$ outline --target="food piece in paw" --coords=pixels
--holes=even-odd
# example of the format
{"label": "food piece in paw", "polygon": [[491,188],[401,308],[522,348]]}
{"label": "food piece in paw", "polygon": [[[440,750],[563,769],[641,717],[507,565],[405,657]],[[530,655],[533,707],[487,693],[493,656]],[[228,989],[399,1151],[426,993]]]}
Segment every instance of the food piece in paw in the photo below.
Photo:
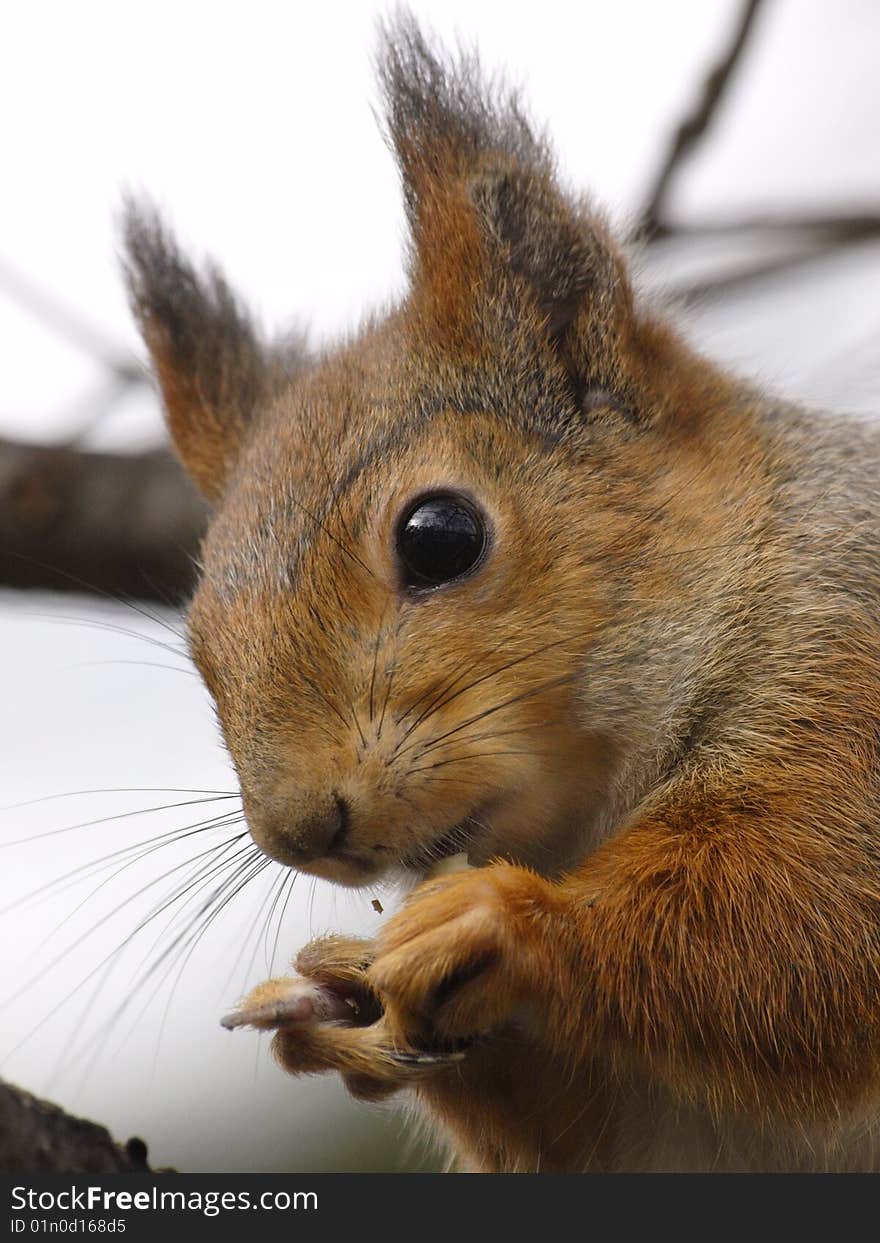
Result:
{"label": "food piece in paw", "polygon": [[427,879],[432,880],[470,869],[472,866],[469,862],[467,853],[461,852],[440,859],[430,868],[427,874]]}
{"label": "food piece in paw", "polygon": [[353,1021],[358,1011],[357,1002],[301,977],[289,977],[270,980],[256,987],[236,1009],[221,1019],[221,1025],[228,1030],[246,1026],[264,1030],[315,1022]]}

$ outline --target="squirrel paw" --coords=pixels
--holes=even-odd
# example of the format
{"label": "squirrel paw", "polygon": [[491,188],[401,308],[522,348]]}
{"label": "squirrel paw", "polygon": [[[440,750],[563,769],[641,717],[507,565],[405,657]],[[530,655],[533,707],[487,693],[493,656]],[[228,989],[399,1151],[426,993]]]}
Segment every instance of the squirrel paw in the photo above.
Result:
{"label": "squirrel paw", "polygon": [[531,992],[524,970],[530,949],[526,909],[519,910],[519,903],[533,904],[542,881],[527,871],[502,863],[422,884],[377,940],[376,957],[366,979],[383,1004],[386,1022],[398,1043],[408,1042],[437,1052],[492,1030],[511,1018]]}
{"label": "squirrel paw", "polygon": [[245,1026],[276,1032],[271,1048],[281,1066],[291,1075],[339,1071],[349,1092],[360,1099],[378,1100],[424,1079],[426,1075],[455,1061],[458,1055],[427,1056],[407,1046],[398,1047],[384,1021],[380,1004],[366,981],[366,971],[374,950],[371,942],[340,937],[327,937],[312,942],[299,952],[294,965],[301,975],[270,980],[256,987],[222,1023],[229,1029]]}
{"label": "squirrel paw", "polygon": [[381,1013],[365,981],[365,973],[372,956],[371,942],[341,937],[327,937],[312,942],[299,952],[294,964],[299,976],[272,979],[257,986],[237,1008],[220,1021],[229,1030],[242,1026],[270,1029],[312,1022],[370,1022]]}

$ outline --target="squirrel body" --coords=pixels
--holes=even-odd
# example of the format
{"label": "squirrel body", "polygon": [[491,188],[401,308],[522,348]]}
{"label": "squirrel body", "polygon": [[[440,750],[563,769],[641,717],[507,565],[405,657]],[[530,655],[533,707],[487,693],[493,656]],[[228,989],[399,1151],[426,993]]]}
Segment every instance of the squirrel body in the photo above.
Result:
{"label": "squirrel body", "polygon": [[[193,656],[214,698],[254,839],[277,860],[345,885],[364,885],[396,869],[420,881],[374,942],[325,937],[300,951],[294,979],[266,982],[242,1005],[241,1020],[276,1030],[274,1053],[291,1073],[340,1072],[355,1095],[375,1099],[407,1089],[448,1138],[461,1166],[486,1171],[875,1169],[880,1088],[880,436],[866,424],[775,401],[695,353],[662,315],[635,298],[624,256],[600,215],[561,188],[547,147],[524,120],[516,98],[482,84],[475,59],[443,60],[405,17],[385,37],[381,62],[391,140],[401,171],[411,233],[409,290],[398,307],[322,357],[264,345],[217,270],[196,271],[150,212],[132,207],[126,224],[130,287],[180,458],[215,507],[188,625]],[[466,849],[473,868],[441,879],[424,879],[433,860]]]}

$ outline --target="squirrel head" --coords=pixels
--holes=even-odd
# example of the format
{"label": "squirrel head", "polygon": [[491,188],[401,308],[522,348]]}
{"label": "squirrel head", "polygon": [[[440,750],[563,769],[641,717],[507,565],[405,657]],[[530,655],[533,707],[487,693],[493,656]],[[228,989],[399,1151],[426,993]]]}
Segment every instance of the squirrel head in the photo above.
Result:
{"label": "squirrel head", "polygon": [[[691,436],[713,387],[670,333],[636,312],[624,259],[599,214],[561,187],[546,143],[525,120],[516,95],[483,83],[475,57],[443,58],[406,17],[385,33],[380,61],[389,136],[400,169],[410,231],[408,292],[400,305],[333,352],[317,356],[265,344],[217,270],[193,268],[152,211],[129,207],[126,234],[130,296],[155,368],[174,445],[190,475],[215,506],[189,620],[192,654],[211,692],[238,773],[251,832],[265,851],[285,863],[354,886],[397,867],[424,869],[442,855],[467,850],[475,862],[506,855],[553,874],[576,860],[613,801],[627,747],[649,690],[630,674],[653,633],[627,596],[629,571],[652,538],[652,513],[677,490],[660,466],[672,443]],[[644,585],[663,598],[666,570]]]}

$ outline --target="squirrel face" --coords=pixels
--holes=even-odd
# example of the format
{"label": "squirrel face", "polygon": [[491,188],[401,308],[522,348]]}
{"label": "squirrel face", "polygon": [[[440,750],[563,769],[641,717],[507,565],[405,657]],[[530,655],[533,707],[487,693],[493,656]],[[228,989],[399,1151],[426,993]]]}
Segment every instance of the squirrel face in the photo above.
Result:
{"label": "squirrel face", "polygon": [[[370,341],[295,382],[262,418],[233,473],[204,547],[202,581],[189,614],[193,655],[216,699],[222,728],[239,772],[250,831],[267,854],[340,883],[361,884],[394,866],[424,869],[443,855],[468,849],[476,861],[510,853],[542,870],[554,871],[575,854],[582,841],[583,811],[603,788],[608,743],[579,723],[576,688],[584,655],[608,605],[584,564],[583,534],[576,519],[590,490],[571,468],[569,451],[515,418],[517,402],[506,412],[449,407],[423,416],[424,392],[404,393],[388,343],[368,387],[398,394],[391,403],[364,402],[364,373],[377,343]],[[342,438],[338,411],[348,411]]]}
{"label": "squirrel face", "polygon": [[[546,146],[532,134],[513,98],[481,99],[466,61],[456,79],[438,64],[414,27],[405,25],[386,48],[383,72],[389,131],[400,165],[411,230],[410,289],[401,306],[335,353],[316,360],[291,347],[266,347],[216,269],[194,270],[152,213],[131,207],[126,226],[132,301],[153,361],[174,442],[188,471],[216,506],[189,621],[193,655],[215,700],[255,840],[278,860],[342,883],[360,885],[392,867],[425,868],[441,855],[466,850],[479,862],[503,853],[550,875],[579,858],[608,817],[634,738],[679,672],[670,656],[662,669],[650,661],[651,626],[663,628],[663,583],[681,571],[679,561],[643,573],[643,590],[653,594],[650,625],[629,602],[627,627],[619,623],[633,563],[658,538],[652,514],[674,511],[690,426],[720,401],[690,357],[667,357],[681,346],[634,310],[625,265],[601,218],[560,190]],[[701,487],[714,491],[701,455]],[[681,419],[670,435],[669,409]]]}

